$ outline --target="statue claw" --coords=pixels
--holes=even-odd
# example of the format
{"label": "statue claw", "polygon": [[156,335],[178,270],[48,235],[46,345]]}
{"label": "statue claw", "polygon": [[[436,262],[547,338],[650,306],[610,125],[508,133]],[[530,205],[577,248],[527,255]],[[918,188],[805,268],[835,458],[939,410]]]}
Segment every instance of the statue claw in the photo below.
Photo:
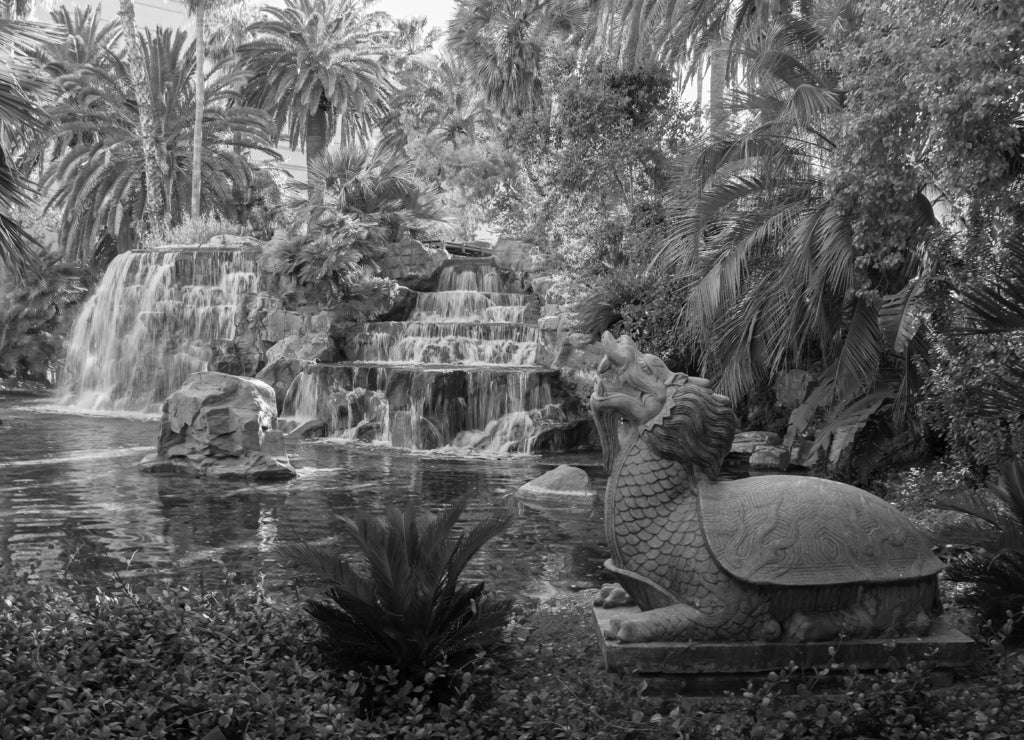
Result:
{"label": "statue claw", "polygon": [[606,608],[613,608],[623,606],[628,606],[634,604],[633,600],[625,590],[618,584],[605,584],[600,589],[594,600],[594,605]]}

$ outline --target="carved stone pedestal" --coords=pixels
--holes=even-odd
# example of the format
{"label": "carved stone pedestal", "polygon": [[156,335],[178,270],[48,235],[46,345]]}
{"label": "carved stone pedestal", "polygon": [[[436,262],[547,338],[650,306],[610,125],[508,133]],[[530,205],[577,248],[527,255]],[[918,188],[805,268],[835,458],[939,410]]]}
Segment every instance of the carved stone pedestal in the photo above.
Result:
{"label": "carved stone pedestal", "polygon": [[[638,607],[611,608],[593,607],[593,617],[606,667],[609,671],[632,675],[647,682],[648,692],[666,695],[718,695],[726,691],[742,691],[751,680],[756,685],[772,672],[786,668],[792,662],[806,672],[806,678],[793,677],[791,688],[812,677],[812,669],[826,668],[831,662],[847,667],[854,664],[861,673],[891,669],[890,658],[901,664],[924,661],[932,667],[933,684],[952,683],[954,670],[969,665],[974,658],[976,642],[939,619],[934,622],[930,634],[923,637],[864,639],[827,642],[815,642],[645,643],[622,643],[604,638],[604,630],[614,616],[639,612]],[[845,674],[845,670],[832,671],[830,675],[838,678]],[[817,683],[827,691],[829,682],[825,680]],[[831,647],[837,648],[834,658],[828,653]]]}

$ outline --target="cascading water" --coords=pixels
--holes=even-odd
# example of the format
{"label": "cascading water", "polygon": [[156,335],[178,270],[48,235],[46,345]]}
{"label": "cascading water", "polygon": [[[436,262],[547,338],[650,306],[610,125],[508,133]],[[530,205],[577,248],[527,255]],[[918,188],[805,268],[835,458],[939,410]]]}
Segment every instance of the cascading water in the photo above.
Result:
{"label": "cascading water", "polygon": [[283,415],[299,422],[315,418],[324,421],[331,434],[368,441],[374,440],[412,449],[469,448],[491,452],[528,451],[541,425],[565,420],[561,408],[553,403],[552,382],[558,373],[536,364],[538,329],[524,322],[537,301],[533,296],[508,291],[493,263],[465,260],[446,266],[439,276],[437,292],[419,294],[409,322],[366,322],[350,342],[350,362],[308,366],[296,379],[285,398]]}
{"label": "cascading water", "polygon": [[114,259],[92,297],[87,301],[70,335],[60,387],[65,403],[88,410],[156,411],[166,396],[178,388],[190,373],[208,370],[214,345],[233,339],[245,296],[256,291],[258,278],[255,255],[241,250],[173,248],[123,253]]}

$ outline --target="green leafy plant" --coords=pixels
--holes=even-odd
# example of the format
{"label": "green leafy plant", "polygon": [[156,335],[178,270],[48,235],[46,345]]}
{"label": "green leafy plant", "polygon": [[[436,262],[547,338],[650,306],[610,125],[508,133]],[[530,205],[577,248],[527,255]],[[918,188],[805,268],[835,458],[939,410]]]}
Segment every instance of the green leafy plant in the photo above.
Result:
{"label": "green leafy plant", "polygon": [[321,650],[340,668],[375,671],[375,665],[396,667],[401,678],[420,682],[434,666],[445,663],[458,673],[474,663],[482,651],[499,640],[510,613],[510,604],[486,594],[484,582],[468,583],[460,580],[461,573],[482,546],[511,523],[511,513],[488,517],[456,535],[454,528],[466,505],[463,500],[435,514],[420,514],[412,503],[403,510],[391,507],[383,518],[364,516],[342,519],[345,532],[358,545],[361,557],[356,564],[323,548],[303,543],[280,545],[279,553],[329,584],[323,598],[307,600],[305,608],[322,630]]}
{"label": "green leafy plant", "polygon": [[1019,614],[1024,608],[1024,463],[1016,461],[1004,464],[998,481],[981,490],[953,499],[938,501],[938,507],[970,515],[968,519],[946,525],[937,533],[942,542],[969,546],[974,548],[957,556],[947,565],[945,573],[951,581],[970,584],[958,597],[960,601],[979,610],[983,617],[998,625],[1006,621],[1008,611]]}

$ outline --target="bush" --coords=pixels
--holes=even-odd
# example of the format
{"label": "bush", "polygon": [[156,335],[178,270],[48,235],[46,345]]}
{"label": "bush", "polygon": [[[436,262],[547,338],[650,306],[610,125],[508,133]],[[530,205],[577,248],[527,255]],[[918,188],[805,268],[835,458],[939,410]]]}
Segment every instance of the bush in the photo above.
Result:
{"label": "bush", "polygon": [[989,408],[985,398],[999,387],[998,379],[1003,368],[1020,364],[1024,354],[1024,340],[1019,336],[1008,334],[987,336],[947,337],[936,346],[933,368],[924,390],[924,397],[919,409],[921,419],[932,434],[937,436],[945,446],[945,457],[950,464],[967,466],[977,482],[981,482],[1005,460],[1024,456],[1024,423],[1017,413],[999,413]]}
{"label": "bush", "polygon": [[214,237],[224,235],[246,235],[250,232],[245,227],[229,221],[225,221],[216,216],[205,215],[198,219],[188,218],[180,224],[172,227],[163,235],[147,234],[140,243],[140,248],[151,249],[170,244],[204,244]]}

